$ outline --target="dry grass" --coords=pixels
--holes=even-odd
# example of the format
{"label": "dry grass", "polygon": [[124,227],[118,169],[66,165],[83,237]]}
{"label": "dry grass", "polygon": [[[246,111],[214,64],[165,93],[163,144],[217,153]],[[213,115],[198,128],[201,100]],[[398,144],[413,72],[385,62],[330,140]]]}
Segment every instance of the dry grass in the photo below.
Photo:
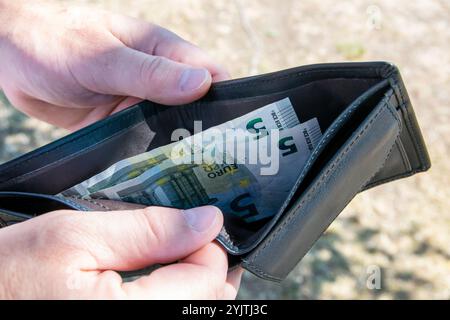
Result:
{"label": "dry grass", "polygon": [[[373,189],[358,196],[346,209],[282,285],[263,282],[247,274],[240,293],[240,298],[450,298],[450,192],[449,131],[450,111],[449,105],[450,43],[450,7],[447,1],[345,1],[338,4],[334,1],[257,0],[235,1],[216,0],[116,1],[111,0],[85,1],[68,0],[67,3],[85,3],[153,21],[176,32],[207,50],[228,68],[235,77],[277,70],[304,64],[354,60],[389,60],[399,66],[408,89],[431,156],[433,167],[429,172]],[[20,115],[11,108],[0,108],[0,158],[5,160],[61,136],[63,132]],[[382,271],[382,289],[370,290],[365,286],[366,270],[369,265],[378,265]]]}

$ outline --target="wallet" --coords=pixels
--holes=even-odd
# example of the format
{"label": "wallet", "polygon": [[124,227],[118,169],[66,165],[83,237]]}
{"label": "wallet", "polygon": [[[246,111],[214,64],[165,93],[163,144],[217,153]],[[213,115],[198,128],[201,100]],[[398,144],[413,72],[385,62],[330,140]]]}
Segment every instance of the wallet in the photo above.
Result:
{"label": "wallet", "polygon": [[305,120],[317,118],[323,134],[302,168],[291,168],[297,179],[285,202],[276,214],[250,227],[224,212],[224,227],[216,240],[228,251],[230,268],[240,266],[262,278],[274,281],[282,281],[308,251],[321,235],[357,193],[381,184],[427,170],[430,166],[430,159],[405,87],[397,68],[388,62],[357,62],[321,64],[299,67],[267,74],[215,83],[204,97],[195,102],[179,106],[166,106],[148,101],[144,101],[6,163],[0,165],[0,228],[58,209],[74,209],[86,214],[90,211],[108,211],[143,207],[139,204],[103,199],[88,199],[55,195],[95,175],[119,161],[171,143],[171,133],[179,127],[193,132],[194,121],[201,120],[204,130],[246,114],[263,106],[287,97],[291,100],[298,118]]}

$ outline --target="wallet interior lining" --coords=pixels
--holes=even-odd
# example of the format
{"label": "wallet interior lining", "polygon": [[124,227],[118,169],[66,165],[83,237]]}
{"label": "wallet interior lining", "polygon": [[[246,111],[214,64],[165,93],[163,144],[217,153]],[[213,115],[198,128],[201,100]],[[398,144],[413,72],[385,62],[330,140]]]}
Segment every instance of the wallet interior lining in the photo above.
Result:
{"label": "wallet interior lining", "polygon": [[148,147],[146,151],[168,144],[172,142],[171,136],[174,129],[183,128],[194,134],[194,121],[202,120],[202,130],[218,125],[246,114],[263,106],[284,98],[289,97],[300,121],[305,122],[312,118],[317,117],[323,133],[345,108],[361,94],[380,81],[380,79],[361,79],[337,78],[331,79],[317,80],[309,83],[268,94],[261,93],[260,95],[236,99],[193,103],[182,108],[176,106],[170,107],[165,106],[160,108],[147,110],[146,120],[149,128],[157,133]]}

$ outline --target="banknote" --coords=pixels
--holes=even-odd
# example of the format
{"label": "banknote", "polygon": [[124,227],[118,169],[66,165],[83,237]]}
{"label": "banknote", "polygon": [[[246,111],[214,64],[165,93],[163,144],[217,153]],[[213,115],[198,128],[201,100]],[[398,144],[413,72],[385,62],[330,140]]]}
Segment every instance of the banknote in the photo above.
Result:
{"label": "banknote", "polygon": [[[271,216],[280,208],[296,181],[300,169],[307,159],[313,146],[308,144],[306,137],[313,136],[318,127],[317,119],[313,119],[305,123],[279,132],[278,141],[284,143],[280,146],[290,146],[283,152],[279,153],[279,172],[275,175],[260,175],[261,163],[238,163],[237,159],[225,154],[226,162],[219,164],[214,162],[210,163],[196,164],[188,161],[177,163],[168,158],[154,166],[143,174],[137,177],[111,187],[96,192],[85,197],[118,200],[135,203],[183,208],[189,208],[209,204],[219,207],[224,213],[237,215],[247,222],[253,222]],[[208,153],[213,146],[206,146],[202,151]],[[317,143],[318,139],[314,139],[312,143]],[[260,142],[260,145],[269,146]]]}
{"label": "banknote", "polygon": [[[213,129],[222,134],[221,144],[226,145],[232,140],[235,147],[232,151],[223,147],[219,148],[217,140],[203,140],[199,145],[195,143],[200,134],[194,135],[188,138],[121,161],[99,174],[63,192],[62,195],[74,195],[86,198],[118,200],[135,203],[183,208],[188,208],[209,204],[217,206],[226,214],[233,214],[250,223],[273,215],[280,208],[290,192],[304,164],[321,137],[320,125],[315,118],[300,124],[289,99],[283,99],[228,122],[204,131],[202,135]],[[256,141],[256,153],[265,155],[272,154],[269,160],[277,162],[276,174],[263,174],[261,169],[269,164],[259,161],[248,161],[254,155],[249,153],[249,140]],[[241,129],[248,133],[232,136],[223,134],[229,130]],[[199,155],[209,154],[208,161],[194,162],[193,158]],[[179,153],[180,147],[193,146],[189,152]]]}
{"label": "banknote", "polygon": [[[259,138],[267,135],[270,130],[275,129],[281,130],[293,127],[299,124],[299,120],[291,103],[289,98],[285,98],[257,109],[240,117],[193,135],[184,140],[175,142],[123,160],[116,163],[100,173],[78,184],[63,192],[62,195],[79,196],[85,196],[134,178],[140,175],[160,163],[166,158],[177,159],[185,156],[173,150],[185,150],[186,144],[195,145],[198,138],[204,137],[215,131],[226,132],[226,129],[240,129],[245,130]],[[202,140],[207,143],[206,139]]]}

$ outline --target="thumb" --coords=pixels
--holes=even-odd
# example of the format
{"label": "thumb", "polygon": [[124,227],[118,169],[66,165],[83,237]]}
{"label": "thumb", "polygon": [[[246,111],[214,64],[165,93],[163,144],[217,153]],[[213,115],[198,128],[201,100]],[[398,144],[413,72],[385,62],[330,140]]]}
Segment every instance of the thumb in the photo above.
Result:
{"label": "thumb", "polygon": [[[122,271],[135,270],[155,264],[162,264],[176,261],[189,255],[214,240],[223,225],[223,216],[218,208],[211,206],[205,206],[187,210],[158,207],[149,207],[139,210],[82,213],[69,211],[59,211],[41,216],[26,222],[37,223],[45,228],[49,228],[52,232],[46,232],[40,228],[40,233],[47,236],[39,241],[44,244],[47,249],[53,252],[63,251],[67,254],[73,257],[85,257],[77,260],[77,268],[84,270],[111,270]],[[71,248],[65,252],[63,248]]]}
{"label": "thumb", "polygon": [[140,98],[163,104],[172,105],[188,103],[201,98],[208,90],[211,84],[212,79],[208,70],[204,68],[190,66],[182,63],[176,62],[164,57],[151,55],[126,47],[122,47],[112,54],[117,56],[111,60],[117,62],[112,66],[104,67],[103,64],[94,66],[94,70],[103,75],[104,81],[95,83],[95,88],[90,88],[94,91],[112,95],[129,96]]}
{"label": "thumb", "polygon": [[123,212],[99,213],[85,215],[87,224],[89,224],[94,228],[96,244],[91,253],[95,256],[95,260],[98,264],[95,269],[100,270],[110,269],[119,271],[126,270],[134,270],[158,263],[169,263],[183,258],[196,251],[214,239],[221,229],[223,222],[223,216],[218,208],[211,206],[206,206],[187,210],[180,210],[171,208],[155,207],[150,207],[143,209]]}

